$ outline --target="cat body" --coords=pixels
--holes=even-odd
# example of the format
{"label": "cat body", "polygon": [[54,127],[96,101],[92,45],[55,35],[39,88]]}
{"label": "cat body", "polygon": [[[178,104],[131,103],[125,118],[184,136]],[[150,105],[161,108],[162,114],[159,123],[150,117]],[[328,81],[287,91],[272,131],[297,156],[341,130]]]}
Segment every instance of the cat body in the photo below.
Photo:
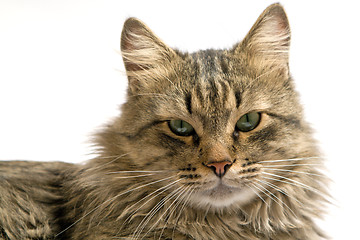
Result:
{"label": "cat body", "polygon": [[132,17],[125,22],[121,40],[121,47],[129,84],[127,101],[122,107],[122,114],[96,135],[98,156],[83,165],[59,163],[6,162],[0,163],[0,239],[205,239],[321,239],[326,237],[313,221],[322,215],[326,196],[326,179],[320,172],[322,161],[308,125],[303,118],[303,112],[288,69],[288,53],[290,41],[290,32],[285,12],[279,4],[273,4],[264,11],[243,41],[228,50],[205,50],[190,54],[169,48],[142,23]]}

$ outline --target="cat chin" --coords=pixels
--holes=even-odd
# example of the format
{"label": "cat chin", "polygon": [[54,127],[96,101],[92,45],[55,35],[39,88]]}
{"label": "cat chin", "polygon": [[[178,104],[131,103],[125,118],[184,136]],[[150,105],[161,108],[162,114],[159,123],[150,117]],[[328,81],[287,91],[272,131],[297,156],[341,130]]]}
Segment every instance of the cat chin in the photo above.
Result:
{"label": "cat chin", "polygon": [[190,201],[194,206],[199,208],[219,210],[230,207],[234,205],[238,206],[244,205],[248,203],[256,197],[256,193],[251,189],[247,187],[243,187],[239,188],[226,185],[222,183],[220,183],[213,188],[201,191],[194,193],[190,199]]}

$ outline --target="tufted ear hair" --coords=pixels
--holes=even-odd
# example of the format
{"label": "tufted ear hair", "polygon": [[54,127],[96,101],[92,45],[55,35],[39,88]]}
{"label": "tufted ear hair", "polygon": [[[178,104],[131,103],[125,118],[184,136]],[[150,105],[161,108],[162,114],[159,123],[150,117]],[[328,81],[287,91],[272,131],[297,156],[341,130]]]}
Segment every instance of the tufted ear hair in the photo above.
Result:
{"label": "tufted ear hair", "polygon": [[165,45],[146,25],[136,18],[130,18],[125,21],[122,32],[121,41],[121,50],[124,63],[129,82],[129,90],[135,90],[150,84],[149,79],[156,79],[159,75],[166,74],[166,69],[169,69],[171,60],[177,55],[174,50]]}
{"label": "tufted ear hair", "polygon": [[290,30],[288,20],[285,12],[283,8],[280,4],[273,4],[264,10],[264,12],[259,17],[247,35],[242,42],[235,46],[233,50],[235,54],[239,54],[244,53],[253,60],[259,60],[266,64],[276,65],[279,67],[287,67],[288,65],[290,40]]}

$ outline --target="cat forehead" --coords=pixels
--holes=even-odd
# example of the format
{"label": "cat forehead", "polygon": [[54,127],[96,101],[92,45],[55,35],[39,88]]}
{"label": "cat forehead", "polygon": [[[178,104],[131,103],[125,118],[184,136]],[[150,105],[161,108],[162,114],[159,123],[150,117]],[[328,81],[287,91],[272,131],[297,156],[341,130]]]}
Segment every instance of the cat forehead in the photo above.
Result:
{"label": "cat forehead", "polygon": [[197,76],[198,80],[208,80],[212,79],[217,78],[222,74],[226,74],[228,72],[229,64],[228,58],[226,55],[225,51],[221,50],[216,50],[211,49],[207,50],[203,50],[190,54],[189,57],[193,66],[197,71]]}
{"label": "cat forehead", "polygon": [[[228,58],[225,50],[203,50],[186,55],[184,65],[179,68],[179,72],[174,76],[177,80],[170,78],[170,80],[174,80],[177,84],[171,84],[167,81],[169,87],[169,91],[165,90],[172,97],[159,99],[161,115],[165,116],[169,114],[172,116],[184,119],[189,119],[186,117],[196,115],[201,117],[204,121],[217,120],[220,118],[226,121],[229,116],[230,112],[239,107],[241,99],[241,94],[238,86],[234,86],[234,80],[228,73]],[[239,77],[239,73],[236,77]]]}
{"label": "cat forehead", "polygon": [[[166,116],[169,115],[180,118],[183,118],[194,113],[203,116],[203,119],[213,119],[224,118],[234,111],[240,111],[244,113],[254,110],[267,108],[269,104],[266,97],[263,96],[264,88],[257,76],[261,74],[261,70],[255,69],[247,64],[246,60],[234,57],[231,51],[227,50],[220,50],[208,49],[188,54],[184,54],[182,59],[185,60],[173,69],[177,69],[176,73],[164,78],[163,85],[160,85],[159,91],[169,96],[165,98],[157,98],[158,102],[154,105],[160,105],[160,115]],[[175,61],[174,64],[180,63]]]}
{"label": "cat forehead", "polygon": [[230,61],[225,51],[221,50],[215,50],[212,49],[208,50],[202,50],[188,55],[187,65],[184,70],[180,70],[180,75],[183,75],[184,79],[182,79],[183,86],[185,89],[186,93],[191,93],[197,95],[205,95],[198,97],[203,100],[208,98],[212,101],[222,97],[222,98],[228,95],[230,91],[235,91],[238,86],[234,86],[234,77],[239,78],[241,74],[237,73],[235,77],[234,74],[229,74]]}
{"label": "cat forehead", "polygon": [[232,85],[226,75],[227,72],[226,57],[223,50],[203,50],[187,55],[186,65],[184,69],[180,69],[180,75],[182,75],[180,82],[180,87],[182,88],[185,99],[184,103],[189,107],[195,102],[199,102],[197,109],[205,108],[206,111],[211,111],[211,107],[215,109],[223,108],[229,104],[228,96],[234,90]]}

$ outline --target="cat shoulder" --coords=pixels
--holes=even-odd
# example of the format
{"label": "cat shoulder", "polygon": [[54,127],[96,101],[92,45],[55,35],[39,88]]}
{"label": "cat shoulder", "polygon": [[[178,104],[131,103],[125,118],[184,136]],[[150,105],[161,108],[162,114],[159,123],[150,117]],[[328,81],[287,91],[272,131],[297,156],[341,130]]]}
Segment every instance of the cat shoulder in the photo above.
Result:
{"label": "cat shoulder", "polygon": [[71,164],[54,162],[49,163],[39,162],[15,161],[0,161],[0,240],[11,239],[52,239],[58,230],[55,223],[57,209],[56,205],[60,204],[62,200],[61,187],[61,182],[68,169],[71,170]]}

